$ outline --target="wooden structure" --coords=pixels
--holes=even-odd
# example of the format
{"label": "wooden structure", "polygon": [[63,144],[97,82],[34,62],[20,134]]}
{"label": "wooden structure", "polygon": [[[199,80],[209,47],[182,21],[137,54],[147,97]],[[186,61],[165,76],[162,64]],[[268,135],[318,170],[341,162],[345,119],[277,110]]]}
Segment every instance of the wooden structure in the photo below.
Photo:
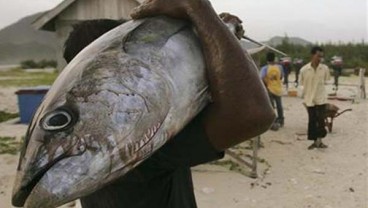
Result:
{"label": "wooden structure", "polygon": [[66,64],[62,57],[63,45],[65,41],[72,29],[72,25],[73,25],[81,21],[95,19],[130,19],[129,15],[132,9],[140,4],[144,0],[64,0],[59,5],[43,14],[32,23],[33,27],[38,30],[45,30],[55,32],[58,38],[58,46],[59,48],[57,56],[59,68],[63,68]]}
{"label": "wooden structure", "polygon": [[361,99],[366,99],[366,92],[365,81],[365,77],[364,77],[366,69],[362,68],[360,68],[359,72],[360,82],[358,90],[359,94],[357,95],[360,96]]}
{"label": "wooden structure", "polygon": [[230,149],[227,149],[225,152],[227,155],[234,159],[235,162],[242,166],[246,166],[250,168],[251,170],[249,177],[253,178],[257,178],[258,176],[257,169],[258,151],[261,137],[259,134],[259,136],[252,138],[252,155],[251,162],[249,162],[245,160],[236,153]]}

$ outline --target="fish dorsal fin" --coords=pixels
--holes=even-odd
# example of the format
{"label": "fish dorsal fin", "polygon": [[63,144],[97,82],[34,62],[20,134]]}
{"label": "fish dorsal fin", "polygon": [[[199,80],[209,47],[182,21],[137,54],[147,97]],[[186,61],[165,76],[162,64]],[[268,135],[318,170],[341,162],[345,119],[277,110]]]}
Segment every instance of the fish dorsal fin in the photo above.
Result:
{"label": "fish dorsal fin", "polygon": [[133,54],[140,54],[149,52],[153,50],[157,51],[164,46],[167,41],[175,34],[182,30],[190,28],[190,23],[182,20],[174,19],[163,16],[159,16],[157,17],[149,18],[145,19],[143,23],[133,30],[124,38],[123,43],[123,49],[126,53]]}

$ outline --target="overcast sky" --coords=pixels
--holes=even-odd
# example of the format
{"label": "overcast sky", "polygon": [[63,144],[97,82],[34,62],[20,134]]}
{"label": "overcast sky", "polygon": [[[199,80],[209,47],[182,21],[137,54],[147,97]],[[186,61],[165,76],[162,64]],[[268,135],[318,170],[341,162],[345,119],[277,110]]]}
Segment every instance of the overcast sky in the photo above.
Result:
{"label": "overcast sky", "polygon": [[[243,25],[246,29],[247,35],[262,41],[277,35],[279,36],[300,37],[312,42],[326,42],[330,41],[336,43],[340,41],[345,42],[360,42],[364,39],[368,43],[368,19],[367,15],[368,9],[368,0],[269,0],[211,0],[213,6],[218,13],[225,11],[230,12],[239,16],[244,21]],[[25,16],[50,9],[57,5],[62,0],[0,0],[0,29],[15,22]]]}

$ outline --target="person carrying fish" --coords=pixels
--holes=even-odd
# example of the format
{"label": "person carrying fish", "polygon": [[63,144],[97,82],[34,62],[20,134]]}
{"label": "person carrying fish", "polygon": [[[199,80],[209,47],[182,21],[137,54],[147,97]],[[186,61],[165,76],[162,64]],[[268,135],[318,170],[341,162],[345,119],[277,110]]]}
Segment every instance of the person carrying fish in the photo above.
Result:
{"label": "person carrying fish", "polygon": [[[208,1],[204,0],[174,1],[155,0],[145,2],[132,13],[132,17],[136,19],[154,15],[163,14],[177,18],[184,18],[192,21],[198,31],[209,70],[207,74],[210,84],[213,102],[194,119],[177,135],[138,167],[134,169],[118,182],[99,190],[92,194],[81,198],[82,208],[113,208],[117,207],[168,208],[192,208],[196,206],[190,167],[222,158],[225,149],[260,134],[268,128],[273,115],[267,102],[264,91],[257,78],[256,69],[252,62],[250,57],[245,58],[242,51],[233,35],[223,25],[211,7]],[[225,21],[238,21],[237,36],[240,40],[243,31],[240,24],[240,19],[227,13],[223,13],[219,16]],[[261,106],[256,107],[251,105],[257,103],[257,99]],[[230,110],[235,107],[240,115]],[[260,96],[254,93],[260,91]],[[257,112],[251,112],[252,107]]]}
{"label": "person carrying fish", "polygon": [[[190,168],[196,165],[222,158],[226,149],[267,131],[275,118],[266,90],[258,76],[257,69],[250,56],[243,51],[235,35],[231,33],[215,12],[208,0],[148,0],[134,10],[131,16],[136,20],[123,27],[136,28],[137,33],[133,32],[126,36],[124,31],[114,29],[91,44],[74,57],[55,83],[30,125],[25,146],[26,151],[22,151],[17,180],[13,194],[13,205],[30,208],[55,207],[79,197],[83,208],[197,208]],[[194,99],[186,94],[188,89],[197,90],[205,82],[199,81],[194,84],[180,85],[182,77],[174,76],[162,83],[162,73],[153,74],[155,68],[142,63],[147,60],[156,65],[169,60],[178,47],[172,39],[167,40],[153,34],[148,38],[143,34],[138,32],[144,29],[156,30],[146,23],[150,21],[162,25],[169,24],[172,35],[185,31],[187,20],[193,25],[200,42],[205,62],[205,74],[210,92],[210,102],[204,108],[200,108],[187,100]],[[165,59],[158,61],[160,50],[147,50],[138,48],[153,39],[158,40],[159,48],[168,47]],[[201,56],[192,51],[175,61],[185,60],[189,56],[199,64],[196,58]],[[196,116],[188,121],[181,118],[193,113],[191,108],[201,109]],[[163,15],[184,20],[180,21],[164,18],[140,19],[158,15]],[[165,102],[171,95],[178,91],[182,97],[173,97],[169,104]],[[176,41],[187,40],[185,36],[175,36]],[[78,79],[66,82],[68,76]],[[161,68],[162,71],[172,72],[170,68]],[[178,127],[186,122],[185,126],[177,132]],[[174,79],[178,79],[176,85],[169,82]],[[180,74],[180,76],[191,76],[194,72],[187,74]],[[195,95],[206,91],[206,86]],[[189,42],[188,48],[197,47]],[[122,133],[124,136],[121,142],[118,138]],[[122,65],[122,60],[131,65]],[[144,134],[140,134],[142,129],[147,129]],[[129,107],[121,110],[123,104]],[[112,44],[106,45],[111,38]],[[111,57],[118,54],[117,59]],[[176,86],[181,86],[176,92]]]}

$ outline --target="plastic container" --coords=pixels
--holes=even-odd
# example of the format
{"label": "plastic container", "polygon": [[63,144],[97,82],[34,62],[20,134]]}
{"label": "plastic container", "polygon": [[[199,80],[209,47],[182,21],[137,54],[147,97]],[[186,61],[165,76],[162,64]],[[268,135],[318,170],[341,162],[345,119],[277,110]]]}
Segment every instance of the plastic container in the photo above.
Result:
{"label": "plastic container", "polygon": [[297,90],[289,90],[288,92],[288,96],[293,97],[297,97]]}
{"label": "plastic container", "polygon": [[49,89],[49,86],[37,86],[39,87],[25,88],[20,89],[14,93],[17,94],[19,111],[20,117],[20,123],[22,123],[26,124],[30,122],[39,105],[40,105],[45,95]]}

